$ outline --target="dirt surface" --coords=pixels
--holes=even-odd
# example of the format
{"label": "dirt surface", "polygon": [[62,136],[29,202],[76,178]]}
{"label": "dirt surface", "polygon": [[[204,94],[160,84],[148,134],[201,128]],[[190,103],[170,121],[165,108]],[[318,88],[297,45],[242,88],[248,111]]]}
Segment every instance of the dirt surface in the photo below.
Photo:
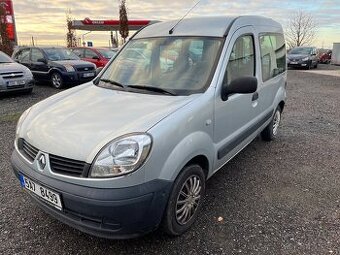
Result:
{"label": "dirt surface", "polygon": [[[32,95],[10,95],[0,97],[0,237],[0,254],[233,254],[304,254],[309,255],[340,254],[340,77],[324,74],[329,70],[333,73],[340,68],[327,65],[319,65],[318,70],[305,71],[301,70],[289,70],[288,87],[288,98],[278,139],[269,143],[257,139],[244,150],[208,181],[205,202],[196,225],[188,232],[179,238],[171,238],[157,231],[139,239],[116,241],[101,239],[89,236],[60,223],[46,214],[33,203],[27,194],[23,191],[12,173],[9,159],[12,152],[16,121],[21,112],[36,102],[59,91],[46,86],[36,87]],[[218,217],[222,217],[223,221],[218,221]],[[318,73],[323,69],[323,75]]]}

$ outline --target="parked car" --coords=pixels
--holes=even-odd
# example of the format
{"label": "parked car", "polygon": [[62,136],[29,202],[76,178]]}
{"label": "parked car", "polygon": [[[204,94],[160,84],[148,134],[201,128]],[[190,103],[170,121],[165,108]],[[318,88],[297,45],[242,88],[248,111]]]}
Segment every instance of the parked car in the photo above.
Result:
{"label": "parked car", "polygon": [[[213,17],[184,19],[174,27],[175,21],[152,24],[144,28],[127,42],[124,47],[95,80],[63,92],[41,102],[26,110],[18,121],[15,146],[11,159],[14,171],[22,186],[44,210],[61,221],[89,234],[110,238],[126,238],[139,236],[154,230],[160,225],[169,235],[180,235],[190,228],[198,216],[205,192],[205,184],[208,179],[260,134],[264,140],[274,140],[278,135],[281,116],[285,104],[287,75],[285,42],[282,26],[271,19],[255,16],[242,16],[238,17]],[[173,65],[160,64],[169,57]],[[190,57],[190,52],[195,52],[195,58]]]}
{"label": "parked car", "polygon": [[30,69],[34,76],[35,80],[40,81],[49,81],[56,88],[60,89],[65,87],[65,85],[74,85],[84,83],[90,81],[96,76],[94,64],[81,60],[73,53],[69,49],[58,47],[23,47],[16,50],[13,54],[12,58],[19,63],[24,65]]}
{"label": "parked car", "polygon": [[305,69],[317,68],[319,60],[318,56],[318,52],[316,47],[296,47],[289,51],[287,58],[288,62],[288,67],[294,67],[292,68],[300,67],[307,68]]}
{"label": "parked car", "polygon": [[101,68],[105,66],[110,60],[110,59],[116,55],[117,51],[111,49],[105,48],[100,48],[80,47],[75,47],[77,48],[72,48],[72,51],[79,57],[83,60],[90,62],[95,64],[97,68]]}
{"label": "parked car", "polygon": [[0,51],[0,92],[19,91],[23,91],[29,93],[33,91],[34,81],[33,76],[30,70],[26,67],[13,61],[10,57],[3,52]]}
{"label": "parked car", "polygon": [[328,51],[324,52],[320,55],[319,62],[325,64],[329,64],[331,62],[332,54],[332,50],[326,50]]}

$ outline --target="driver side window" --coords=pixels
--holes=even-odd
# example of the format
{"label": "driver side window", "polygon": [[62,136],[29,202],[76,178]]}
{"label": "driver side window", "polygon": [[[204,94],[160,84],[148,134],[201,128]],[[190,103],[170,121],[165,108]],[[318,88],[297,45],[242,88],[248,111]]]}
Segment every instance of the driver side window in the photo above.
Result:
{"label": "driver side window", "polygon": [[246,76],[255,76],[255,58],[254,41],[253,36],[249,35],[243,35],[237,39],[234,45],[230,56],[225,75],[225,79],[224,84],[227,85],[232,81],[238,78]]}

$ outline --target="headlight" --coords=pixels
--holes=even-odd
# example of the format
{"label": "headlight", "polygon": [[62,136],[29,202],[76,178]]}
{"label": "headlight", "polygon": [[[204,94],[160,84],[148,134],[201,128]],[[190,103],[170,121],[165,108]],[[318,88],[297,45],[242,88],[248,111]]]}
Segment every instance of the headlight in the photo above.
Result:
{"label": "headlight", "polygon": [[21,126],[24,120],[25,120],[29,113],[32,107],[29,108],[23,112],[19,119],[17,123],[16,132],[16,137],[18,137]]}
{"label": "headlight", "polygon": [[308,61],[309,59],[309,57],[306,57],[301,60],[303,61]]}
{"label": "headlight", "polygon": [[26,75],[30,78],[33,78],[32,72],[29,70],[31,69],[25,68],[24,71]]}
{"label": "headlight", "polygon": [[104,147],[95,159],[90,172],[90,177],[114,177],[127,174],[132,172],[138,169],[145,161],[149,154],[151,148],[152,140],[150,135],[146,134],[129,134],[131,135],[124,136],[114,140]]}
{"label": "headlight", "polygon": [[68,64],[64,65],[64,66],[67,72],[75,72],[75,70],[73,66]]}

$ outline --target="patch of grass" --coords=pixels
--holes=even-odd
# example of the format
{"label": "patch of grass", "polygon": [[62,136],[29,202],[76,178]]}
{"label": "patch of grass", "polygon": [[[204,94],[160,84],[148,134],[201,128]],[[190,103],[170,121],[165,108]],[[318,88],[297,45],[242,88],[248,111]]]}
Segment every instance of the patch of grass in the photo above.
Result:
{"label": "patch of grass", "polygon": [[20,117],[22,113],[20,112],[15,112],[17,113],[13,113],[0,116],[0,123],[3,122],[17,122]]}

